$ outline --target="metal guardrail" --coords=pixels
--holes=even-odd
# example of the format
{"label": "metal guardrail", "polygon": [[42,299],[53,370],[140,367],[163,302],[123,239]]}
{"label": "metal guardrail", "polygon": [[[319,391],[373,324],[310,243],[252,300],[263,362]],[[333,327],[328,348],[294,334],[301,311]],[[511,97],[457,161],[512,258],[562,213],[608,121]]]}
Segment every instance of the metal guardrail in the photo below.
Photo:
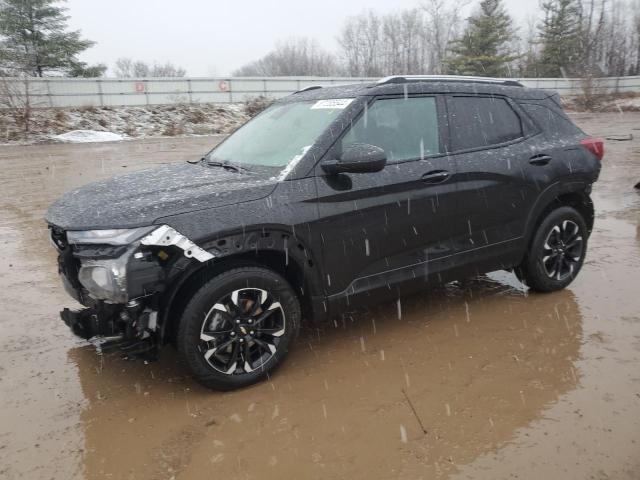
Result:
{"label": "metal guardrail", "polygon": [[[0,79],[16,91],[24,93],[28,88],[31,104],[36,107],[128,106],[185,103],[229,103],[242,102],[248,98],[263,95],[274,98],[283,97],[303,88],[313,85],[329,86],[343,84],[376,82],[378,78],[328,77],[222,77],[200,78],[148,78],[130,79],[108,78],[85,79],[56,77],[20,79]],[[565,96],[579,95],[583,90],[584,80],[579,78],[513,78],[528,87],[554,90]],[[632,77],[610,77],[595,79],[593,83],[594,87],[603,91],[614,92],[640,92],[640,76]]]}

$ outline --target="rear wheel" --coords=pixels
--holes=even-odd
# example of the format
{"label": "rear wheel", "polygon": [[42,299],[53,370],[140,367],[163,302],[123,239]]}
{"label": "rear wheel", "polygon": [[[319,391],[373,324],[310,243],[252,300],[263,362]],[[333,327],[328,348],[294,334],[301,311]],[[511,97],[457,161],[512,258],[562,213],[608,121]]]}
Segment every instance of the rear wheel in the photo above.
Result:
{"label": "rear wheel", "polygon": [[177,340],[179,352],[196,379],[208,388],[227,390],[243,387],[259,381],[275,370],[286,355],[291,344],[298,334],[300,321],[300,306],[293,290],[286,280],[276,273],[262,267],[244,267],[225,272],[215,277],[200,288],[188,303],[180,322]]}
{"label": "rear wheel", "polygon": [[516,270],[518,277],[533,290],[541,292],[549,292],[562,289],[571,283],[581,269],[586,252],[588,233],[585,221],[578,211],[571,207],[563,206],[550,212],[538,227],[525,258],[522,263]]}

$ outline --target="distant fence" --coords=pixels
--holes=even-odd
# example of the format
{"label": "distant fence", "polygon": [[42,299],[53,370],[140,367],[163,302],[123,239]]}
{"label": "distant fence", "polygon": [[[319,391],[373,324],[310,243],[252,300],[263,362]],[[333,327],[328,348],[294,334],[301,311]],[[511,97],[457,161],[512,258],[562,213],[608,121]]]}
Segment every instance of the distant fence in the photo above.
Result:
{"label": "distant fence", "polygon": [[[274,98],[282,97],[308,86],[315,85],[329,86],[334,85],[372,82],[375,78],[327,77],[244,77],[217,78],[155,78],[127,79],[105,78],[88,79],[68,78],[33,78],[26,80],[2,79],[10,85],[12,90],[24,92],[28,88],[31,104],[36,107],[126,106],[153,105],[180,103],[227,103],[242,102],[248,98],[263,95]],[[583,88],[583,79],[543,78],[518,79],[527,87],[555,90],[562,95],[569,96],[580,94]],[[608,77],[594,80],[594,86],[598,89],[614,92],[640,92],[640,76],[628,77]]]}

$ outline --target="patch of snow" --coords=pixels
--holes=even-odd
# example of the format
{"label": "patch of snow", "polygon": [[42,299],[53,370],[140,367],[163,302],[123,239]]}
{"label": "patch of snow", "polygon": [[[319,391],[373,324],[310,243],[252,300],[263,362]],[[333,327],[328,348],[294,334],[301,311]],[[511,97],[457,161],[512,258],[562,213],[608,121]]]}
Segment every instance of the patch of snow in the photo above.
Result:
{"label": "patch of snow", "polygon": [[640,110],[640,97],[633,98],[628,98],[614,101],[615,105],[623,110],[632,110],[636,111]]}
{"label": "patch of snow", "polygon": [[53,138],[60,141],[74,143],[88,143],[101,142],[122,141],[124,136],[110,132],[87,130],[74,130],[66,133],[54,136]]}

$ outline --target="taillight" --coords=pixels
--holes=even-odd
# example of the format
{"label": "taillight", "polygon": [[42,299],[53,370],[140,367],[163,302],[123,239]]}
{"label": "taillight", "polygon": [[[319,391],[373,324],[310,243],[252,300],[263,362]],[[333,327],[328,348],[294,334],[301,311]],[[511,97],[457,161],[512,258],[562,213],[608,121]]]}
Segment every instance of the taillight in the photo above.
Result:
{"label": "taillight", "polygon": [[603,139],[599,138],[593,138],[589,137],[582,140],[581,143],[584,146],[597,157],[597,159],[601,161],[604,155],[604,144]]}

